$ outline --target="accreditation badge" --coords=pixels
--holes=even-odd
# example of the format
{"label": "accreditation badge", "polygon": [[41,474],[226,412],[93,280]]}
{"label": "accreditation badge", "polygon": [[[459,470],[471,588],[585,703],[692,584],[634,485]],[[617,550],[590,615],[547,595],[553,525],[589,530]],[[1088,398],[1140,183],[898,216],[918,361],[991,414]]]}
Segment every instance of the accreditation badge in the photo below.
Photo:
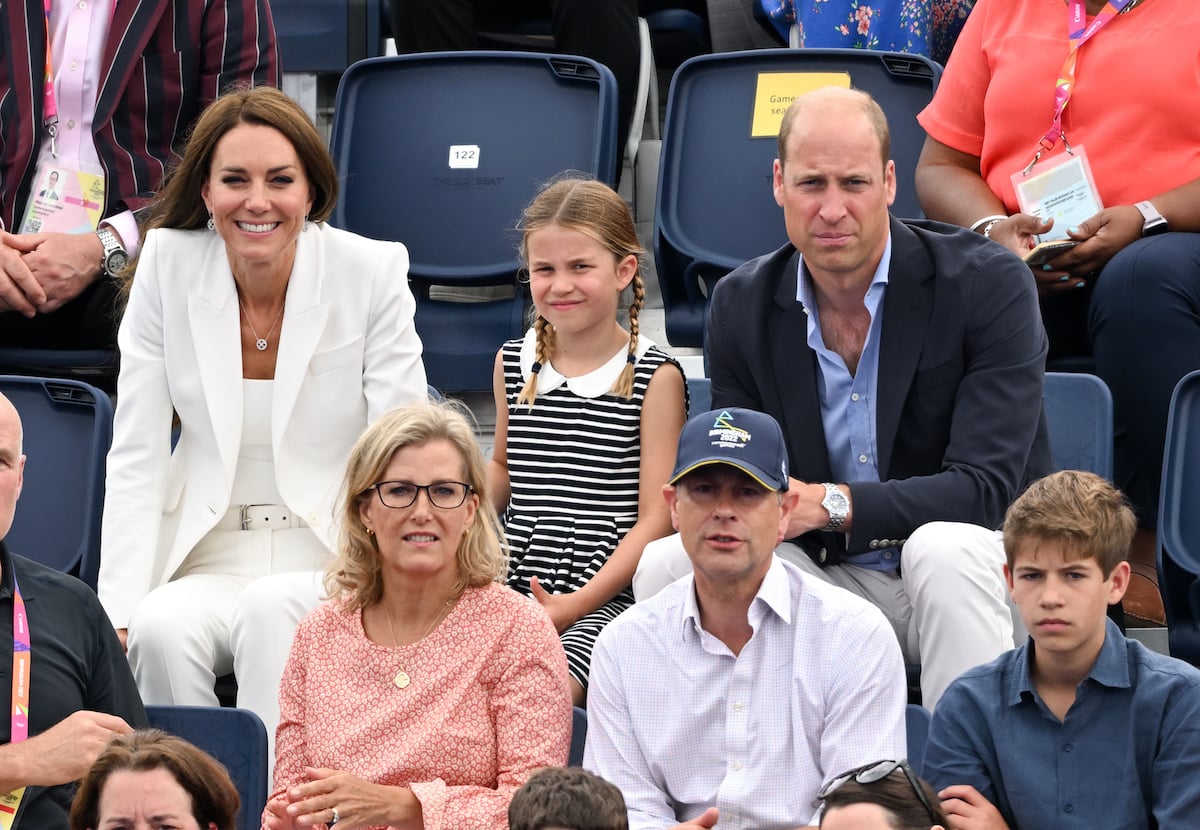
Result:
{"label": "accreditation badge", "polygon": [[1037,157],[1027,168],[1012,175],[1011,180],[1022,212],[1044,219],[1052,218],[1055,222],[1048,233],[1036,236],[1038,242],[1067,238],[1067,229],[1077,226],[1104,209],[1083,146],[1073,146],[1059,154],[1043,159]]}
{"label": "accreditation badge", "polygon": [[50,167],[43,170],[31,193],[28,207],[20,227],[20,233],[37,233],[54,232],[78,234],[94,232],[98,226],[104,202],[104,176],[63,167]]}

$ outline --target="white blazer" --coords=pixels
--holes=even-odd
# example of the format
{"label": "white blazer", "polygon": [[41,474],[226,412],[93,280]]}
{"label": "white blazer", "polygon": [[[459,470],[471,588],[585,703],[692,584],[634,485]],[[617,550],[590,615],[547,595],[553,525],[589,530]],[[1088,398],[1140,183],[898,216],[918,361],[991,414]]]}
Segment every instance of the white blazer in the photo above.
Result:
{"label": "white blazer", "polygon": [[[148,233],[118,337],[121,359],[113,442],[108,456],[98,593],[114,627],[127,627],[132,611],[150,590],[170,580],[193,547],[228,511],[242,433],[243,399],[239,303],[223,240],[214,232],[161,229]],[[407,283],[408,254],[403,244],[371,240],[318,223],[300,234],[281,327],[272,402],[271,433],[277,487],[286,505],[333,551],[337,538],[336,502],[349,450],[366,425],[392,407],[427,395],[426,380],[414,320],[415,302]],[[174,453],[170,447],[173,410],[183,427]]]}

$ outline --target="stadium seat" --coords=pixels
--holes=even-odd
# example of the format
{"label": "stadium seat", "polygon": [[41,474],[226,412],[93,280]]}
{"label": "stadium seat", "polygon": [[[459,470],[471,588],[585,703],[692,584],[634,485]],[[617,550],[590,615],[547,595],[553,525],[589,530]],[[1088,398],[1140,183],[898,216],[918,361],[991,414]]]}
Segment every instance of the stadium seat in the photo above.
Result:
{"label": "stadium seat", "polygon": [[[941,67],[921,56],[848,49],[766,49],[698,56],[682,64],[672,80],[664,127],[653,240],[669,343],[678,347],[701,347],[706,303],[716,281],[745,261],[778,248],[787,240],[782,211],[773,198],[772,165],[776,157],[778,118],[787,101],[770,103],[768,91],[755,108],[759,84],[779,83],[784,91],[799,83],[828,84],[840,80],[872,94],[887,114],[892,134],[892,155],[897,165],[898,191],[892,213],[903,218],[920,216],[912,177],[925,135],[915,116],[931,99]],[[759,120],[761,136],[752,136],[754,121]]]}
{"label": "stadium seat", "polygon": [[1086,470],[1111,480],[1113,473],[1113,404],[1110,391],[1101,379],[1091,374],[1046,372],[1044,388],[1044,405],[1048,428],[1054,470]]}
{"label": "stadium seat", "polygon": [[1174,391],[1169,411],[1163,467],[1158,526],[1158,564],[1159,580],[1167,621],[1170,654],[1200,667],[1200,508],[1200,398],[1200,370],[1182,377]]}
{"label": "stadium seat", "polygon": [[94,590],[98,572],[106,456],[112,437],[113,407],[107,395],[95,387],[77,380],[0,375],[0,391],[14,404],[22,419],[26,460],[20,505],[4,543],[14,552],[80,578]]}
{"label": "stadium seat", "polygon": [[918,776],[922,775],[931,719],[931,712],[921,706],[910,703],[906,705],[906,724],[907,760],[914,771]]}
{"label": "stadium seat", "polygon": [[287,73],[341,73],[357,60],[382,55],[383,17],[380,0],[270,0],[279,51],[281,71]]}
{"label": "stadium seat", "polygon": [[587,732],[587,719],[586,710],[576,705],[573,709],[573,720],[568,766],[582,766]]}
{"label": "stadium seat", "polygon": [[198,706],[147,705],[146,711],[151,726],[183,738],[211,755],[223,764],[229,772],[241,798],[236,827],[251,828],[260,827],[262,811],[268,798],[267,763],[268,746],[266,728],[257,714],[245,709]]}
{"label": "stadium seat", "polygon": [[[411,259],[409,277],[418,301],[416,320],[429,382],[444,391],[490,390],[495,353],[503,341],[522,334],[526,291],[517,281],[520,267],[518,220],[540,185],[565,170],[577,170],[610,183],[617,154],[615,81],[607,68],[584,58],[536,53],[467,51],[404,55],[360,61],[346,72],[339,87],[333,125],[332,152],[343,189],[331,223],[372,238],[397,240],[407,244]],[[465,303],[463,289],[490,288],[493,294]]]}

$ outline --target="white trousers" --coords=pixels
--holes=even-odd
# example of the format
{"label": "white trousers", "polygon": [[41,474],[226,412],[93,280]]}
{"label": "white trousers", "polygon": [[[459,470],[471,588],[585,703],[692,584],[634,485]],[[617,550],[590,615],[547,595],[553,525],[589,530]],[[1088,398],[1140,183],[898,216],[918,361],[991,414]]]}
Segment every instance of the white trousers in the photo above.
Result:
{"label": "white trousers", "polygon": [[332,554],[307,527],[279,530],[213,530],[190,553],[176,578],[152,591],[136,608],[129,625],[129,659],[143,702],[150,704],[218,706],[214,685],[216,678],[234,671],[238,682],[237,704],[260,715],[267,728],[272,763],[275,731],[279,719],[278,686],[297,624],[322,599],[321,573]]}
{"label": "white trousers", "polygon": [[[923,706],[932,710],[948,685],[965,670],[987,662],[1013,647],[1013,613],[1009,604],[1002,571],[1004,556],[1001,534],[975,525],[934,521],[917,529],[902,548],[902,575],[892,571],[878,571],[847,564],[820,568],[796,545],[784,541],[775,552],[808,573],[865,598],[880,608],[894,629],[906,661],[920,664]],[[634,595],[639,602],[692,569],[677,534],[646,545],[634,579]]]}

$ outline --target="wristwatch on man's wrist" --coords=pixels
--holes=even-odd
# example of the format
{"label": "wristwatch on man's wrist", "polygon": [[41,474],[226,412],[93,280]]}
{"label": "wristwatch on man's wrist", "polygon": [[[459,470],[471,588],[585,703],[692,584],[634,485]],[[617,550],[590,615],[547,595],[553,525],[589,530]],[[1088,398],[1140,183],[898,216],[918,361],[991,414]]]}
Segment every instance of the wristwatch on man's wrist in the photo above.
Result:
{"label": "wristwatch on man's wrist", "polygon": [[129,257],[118,236],[108,226],[100,226],[96,233],[103,247],[103,254],[101,262],[101,269],[105,276],[110,278],[116,276],[125,268],[129,261]]}
{"label": "wristwatch on man's wrist", "polygon": [[823,529],[831,532],[841,530],[849,514],[850,503],[846,496],[836,484],[828,483],[822,483],[827,493],[821,503],[829,514],[829,522]]}
{"label": "wristwatch on man's wrist", "polygon": [[1142,231],[1143,237],[1156,235],[1167,232],[1169,228],[1166,220],[1149,200],[1139,202],[1134,205],[1142,215],[1144,221]]}

